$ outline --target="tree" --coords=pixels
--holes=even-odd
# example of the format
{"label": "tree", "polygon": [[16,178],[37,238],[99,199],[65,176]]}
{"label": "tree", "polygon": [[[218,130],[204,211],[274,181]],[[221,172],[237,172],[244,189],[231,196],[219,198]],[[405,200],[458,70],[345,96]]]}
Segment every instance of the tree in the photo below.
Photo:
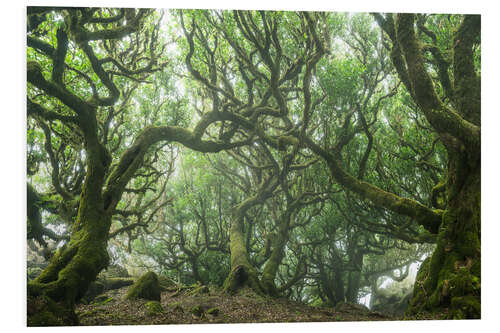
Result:
{"label": "tree", "polygon": [[481,165],[480,152],[481,133],[480,112],[481,108],[480,45],[481,19],[479,15],[450,16],[432,16],[407,14],[389,15],[374,15],[391,42],[391,58],[401,81],[446,148],[448,159],[446,178],[436,187],[445,194],[444,211],[441,218],[436,221],[434,231],[438,236],[436,249],[431,258],[421,270],[411,305],[411,312],[449,307],[451,318],[480,318],[480,301],[481,253],[480,238],[481,223],[480,176]]}
{"label": "tree", "polygon": [[[224,137],[233,133],[243,132],[249,138],[258,137],[258,144],[270,158],[265,164],[271,163],[277,151],[286,151],[283,164],[285,170],[272,169],[260,177],[255,194],[234,207],[230,232],[231,252],[231,273],[226,282],[229,289],[234,290],[246,281],[256,291],[260,293],[264,292],[257,276],[258,274],[249,261],[245,243],[243,223],[247,210],[256,205],[264,203],[280,184],[280,178],[285,176],[299,150],[299,146],[295,144],[291,151],[286,149],[294,139],[284,133],[293,130],[295,124],[288,118],[292,114],[296,116],[300,113],[308,114],[314,106],[310,104],[310,97],[304,104],[302,98],[303,90],[298,86],[301,82],[305,87],[310,84],[313,69],[325,51],[316,35],[315,24],[308,13],[298,13],[234,11],[187,11],[179,13],[180,22],[187,41],[186,50],[186,65],[191,75],[206,92],[205,96],[211,101],[213,111],[203,114],[204,117],[216,111],[223,121],[217,131]],[[318,15],[319,19],[325,20],[325,16]],[[305,67],[305,75],[300,74]],[[305,94],[309,93],[308,89],[304,88]],[[242,277],[239,283],[236,277]]]}
{"label": "tree", "polygon": [[[28,12],[28,110],[29,237],[44,245],[46,238],[69,238],[53,257],[48,267],[28,285],[29,324],[75,324],[74,305],[109,260],[107,248],[109,238],[161,258],[167,253],[171,260],[163,269],[181,271],[193,279],[205,282],[207,262],[230,251],[230,266],[225,288],[234,292],[246,284],[259,294],[303,293],[313,279],[332,304],[345,299],[356,302],[363,280],[364,260],[374,252],[381,254],[405,244],[436,243],[436,250],[420,269],[410,311],[415,312],[448,309],[451,318],[477,318],[480,314],[480,24],[479,16],[390,14],[354,15],[308,12],[227,11],[190,10],[169,12],[169,19],[179,24],[165,35],[179,46],[175,52],[168,51],[161,30],[162,13],[151,10],[29,7]],[[192,170],[179,178],[176,167],[192,158],[192,168],[212,168],[232,184],[216,189],[217,179],[205,181]],[[66,228],[66,235],[52,235],[42,215],[58,216]],[[228,152],[208,162],[188,150],[204,153]],[[151,244],[140,244],[138,239],[155,239]],[[201,195],[183,191],[186,185]]]}
{"label": "tree", "polygon": [[[28,12],[28,57],[27,70],[28,92],[28,115],[36,119],[46,135],[46,150],[50,158],[52,173],[52,184],[63,202],[75,201],[78,211],[71,230],[71,239],[54,256],[49,265],[37,278],[28,284],[28,325],[77,324],[77,318],[73,311],[75,302],[83,296],[89,285],[108,263],[107,244],[112,218],[128,184],[142,166],[149,152],[161,141],[179,142],[193,149],[206,152],[214,152],[242,145],[248,142],[218,142],[202,139],[203,130],[211,123],[203,120],[193,131],[177,126],[145,126],[131,142],[114,142],[114,119],[119,118],[114,106],[121,100],[123,109],[129,109],[128,100],[135,84],[145,82],[148,76],[162,69],[166,64],[159,59],[162,49],[158,36],[160,19],[152,10],[80,8],[55,8],[29,7]],[[81,185],[65,187],[61,185],[59,174],[60,161],[53,157],[51,133],[60,134],[59,149],[65,150],[70,136],[74,139],[70,155],[82,159],[85,166],[79,170],[85,174]],[[115,149],[121,144],[122,149]]]}
{"label": "tree", "polygon": [[228,272],[229,240],[229,198],[234,195],[229,187],[224,185],[224,178],[211,172],[209,160],[200,153],[185,151],[182,155],[182,159],[179,163],[182,170],[176,180],[171,182],[169,187],[168,196],[173,199],[172,204],[161,209],[158,214],[158,228],[152,232],[140,234],[132,249],[134,253],[144,255],[144,261],[152,258],[156,266],[155,269],[161,273],[178,279],[180,283],[189,284],[200,282],[205,285],[210,284],[221,286]]}

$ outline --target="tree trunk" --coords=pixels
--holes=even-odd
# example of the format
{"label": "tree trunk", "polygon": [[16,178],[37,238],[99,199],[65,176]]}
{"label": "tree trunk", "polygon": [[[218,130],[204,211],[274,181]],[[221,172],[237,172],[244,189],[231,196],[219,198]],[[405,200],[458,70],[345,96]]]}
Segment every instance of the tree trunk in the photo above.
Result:
{"label": "tree trunk", "polygon": [[245,244],[244,236],[241,224],[237,221],[233,221],[230,231],[230,240],[231,262],[231,270],[229,275],[224,283],[224,290],[232,294],[236,293],[240,289],[247,285],[249,287],[258,294],[265,294],[265,293],[260,283],[257,270],[252,266],[248,259],[248,255]]}
{"label": "tree trunk", "polygon": [[[422,265],[414,288],[414,295],[409,308],[408,313],[412,314],[421,311],[433,311],[441,309],[448,309],[449,318],[463,319],[468,318],[480,318],[481,311],[480,300],[481,263],[480,254],[480,230],[481,226],[480,217],[480,165],[471,170],[466,163],[457,163],[458,168],[455,173],[455,177],[449,179],[448,188],[448,208],[443,217],[443,221],[438,236],[436,248],[431,258]],[[454,169],[453,163],[450,163],[450,172]]]}
{"label": "tree trunk", "polygon": [[288,223],[286,223],[286,216],[285,220],[281,222],[279,228],[279,232],[274,243],[272,246],[272,251],[271,255],[265,265],[263,270],[261,282],[262,286],[268,295],[276,297],[278,296],[278,291],[274,282],[280,265],[283,259],[284,253],[284,249],[289,237],[288,232]]}
{"label": "tree trunk", "polygon": [[356,269],[348,272],[347,280],[348,279],[347,283],[346,298],[347,302],[352,303],[357,303],[358,299],[358,292],[360,287],[361,277],[361,270],[363,263],[363,259],[364,255],[359,251],[353,251],[354,253],[351,262]]}
{"label": "tree trunk", "polygon": [[[34,280],[28,284],[28,326],[76,325],[79,321],[74,313],[75,303],[85,294],[91,282],[95,280],[100,271],[108,265],[109,259],[107,251],[107,237],[110,225],[111,219],[97,209],[94,209],[92,205],[88,205],[86,209],[83,209],[76,224],[80,226],[79,230],[72,235],[70,242],[59,249],[47,268]],[[82,212],[86,210],[88,214]]]}
{"label": "tree trunk", "polygon": [[480,43],[481,20],[479,15],[466,15],[454,36],[453,59],[454,93],[453,98],[456,110],[452,110],[440,100],[435,90],[431,76],[427,73],[425,61],[414,28],[415,16],[411,14],[397,14],[397,41],[401,45],[408,69],[414,99],[430,123],[439,134],[448,152],[447,184],[446,188],[447,206],[442,218],[438,233],[436,249],[427,264],[415,286],[413,298],[408,312],[448,310],[448,318],[480,318],[480,271],[481,267],[480,252],[480,217],[481,165],[480,161],[481,141],[480,114],[480,78],[476,73],[473,48],[475,43]]}
{"label": "tree trunk", "polygon": [[237,291],[245,286],[249,287],[258,294],[265,294],[265,293],[260,283],[257,271],[249,261],[248,256],[243,229],[244,214],[242,208],[242,204],[240,206],[234,209],[232,221],[230,229],[230,246],[231,258],[230,262],[231,266],[231,270],[224,284],[224,290],[232,294],[236,293]]}
{"label": "tree trunk", "polygon": [[47,267],[38,277],[28,284],[28,305],[27,310],[28,326],[78,325],[78,319],[74,312],[74,307],[77,301],[82,298],[101,270],[108,266],[109,260],[107,249],[108,236],[111,223],[111,215],[106,212],[102,198],[101,191],[107,163],[102,163],[102,157],[95,155],[99,153],[99,149],[87,149],[89,155],[87,165],[88,170],[85,182],[83,186],[77,218],[74,224],[70,241],[57,251]]}
{"label": "tree trunk", "polygon": [[267,294],[260,281],[258,272],[249,261],[248,253],[245,240],[244,231],[244,225],[245,213],[252,207],[262,203],[271,195],[278,185],[277,178],[270,179],[272,180],[263,181],[257,192],[257,194],[248,198],[233,208],[232,213],[232,218],[230,230],[230,234],[231,270],[224,284],[224,290],[232,294],[236,293],[240,289],[245,286],[249,287],[258,294],[263,295]]}

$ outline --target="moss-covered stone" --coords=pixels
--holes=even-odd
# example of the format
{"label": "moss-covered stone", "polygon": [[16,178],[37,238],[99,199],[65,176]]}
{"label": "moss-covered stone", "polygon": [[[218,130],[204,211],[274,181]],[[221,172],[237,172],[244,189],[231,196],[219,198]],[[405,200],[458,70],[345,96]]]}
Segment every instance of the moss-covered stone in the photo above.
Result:
{"label": "moss-covered stone", "polygon": [[147,315],[153,316],[159,314],[160,314],[163,312],[163,308],[160,302],[156,301],[150,301],[145,304],[145,306]]}
{"label": "moss-covered stone", "polygon": [[145,299],[150,300],[160,301],[161,297],[161,290],[159,284],[157,275],[153,272],[148,272],[139,278],[129,289],[125,298],[128,299],[134,299],[141,298]]}

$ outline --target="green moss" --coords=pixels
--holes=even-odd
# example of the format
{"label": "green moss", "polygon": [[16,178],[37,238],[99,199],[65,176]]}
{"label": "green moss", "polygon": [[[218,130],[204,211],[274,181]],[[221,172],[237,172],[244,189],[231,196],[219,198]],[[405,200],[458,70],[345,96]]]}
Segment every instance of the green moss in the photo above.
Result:
{"label": "green moss", "polygon": [[209,289],[207,286],[203,285],[199,284],[201,285],[194,285],[194,289],[188,293],[192,296],[194,295],[203,294],[208,294],[210,290]]}
{"label": "green moss", "polygon": [[429,276],[431,260],[431,257],[427,257],[422,263],[418,272],[416,278],[414,285],[413,296],[410,303],[407,313],[410,314],[415,314],[420,312],[424,310],[424,307],[431,292],[426,286],[426,282]]}
{"label": "green moss", "polygon": [[106,304],[110,302],[114,298],[103,295],[95,299],[95,302],[93,304],[96,306],[101,306]]}
{"label": "green moss", "polygon": [[202,307],[200,305],[196,305],[191,308],[191,313],[196,316],[200,318],[203,313],[204,312]]}
{"label": "green moss", "polygon": [[27,312],[27,324],[29,327],[52,326],[57,326],[78,325],[78,318],[72,308],[65,307],[55,302],[48,297],[44,296],[40,296],[36,297],[28,297]]}
{"label": "green moss", "polygon": [[231,270],[223,285],[224,291],[233,294],[243,287],[247,285],[258,294],[265,294],[265,293],[260,284],[257,270],[252,266],[248,260],[248,255],[242,227],[244,214],[245,210],[252,206],[255,199],[255,197],[246,200],[233,210],[232,216],[233,214],[230,233]]}
{"label": "green moss", "polygon": [[481,305],[479,296],[466,295],[468,296],[453,297],[451,300],[451,305],[449,313],[449,319],[480,319],[481,309]]}
{"label": "green moss", "polygon": [[184,310],[182,306],[182,303],[178,302],[172,302],[174,303],[170,303],[168,306],[172,308],[173,312],[174,311],[184,312]]}
{"label": "green moss", "polygon": [[479,278],[473,275],[466,267],[461,267],[463,268],[458,269],[457,273],[452,275],[450,282],[452,285],[450,288],[450,294],[452,297],[473,294],[478,294],[480,290],[480,283]]}
{"label": "green moss", "polygon": [[213,308],[211,308],[206,311],[206,313],[213,316],[217,316],[220,312],[219,308],[215,307]]}
{"label": "green moss", "polygon": [[105,289],[107,290],[114,289],[118,289],[123,287],[132,285],[134,282],[132,278],[122,277],[117,277],[113,278],[108,278],[104,280]]}
{"label": "green moss", "polygon": [[163,313],[163,308],[160,302],[156,301],[150,301],[145,304],[145,308],[147,309],[147,315],[149,315],[151,316]]}
{"label": "green moss", "polygon": [[235,294],[244,287],[247,286],[251,289],[258,295],[264,296],[265,294],[258,278],[258,273],[253,267],[244,265],[238,265],[232,269],[229,275],[226,279],[224,283],[223,290],[231,294]]}
{"label": "green moss", "polygon": [[474,223],[465,216],[447,211],[443,216],[443,222],[438,235],[436,248],[431,258],[426,259],[417,276],[414,289],[414,295],[411,301],[408,314],[415,314],[422,311],[438,312],[445,308],[450,308],[448,317],[457,319],[476,318],[480,317],[480,257],[473,257],[468,255],[477,254],[480,247],[477,235],[471,231],[463,231],[463,228],[469,228],[469,226],[462,226],[465,222]]}
{"label": "green moss", "polygon": [[95,315],[100,313],[104,313],[106,310],[102,308],[95,308],[81,313],[77,313],[78,317],[81,319],[87,317],[91,317]]}
{"label": "green moss", "polygon": [[161,291],[158,280],[157,275],[153,272],[148,272],[139,278],[130,288],[125,298],[128,299],[134,299],[141,298],[145,299],[150,300],[160,301],[161,297]]}
{"label": "green moss", "polygon": [[87,303],[91,301],[98,295],[104,292],[105,288],[104,284],[100,281],[95,281],[90,284],[90,285],[87,292],[84,297],[83,300],[87,302]]}

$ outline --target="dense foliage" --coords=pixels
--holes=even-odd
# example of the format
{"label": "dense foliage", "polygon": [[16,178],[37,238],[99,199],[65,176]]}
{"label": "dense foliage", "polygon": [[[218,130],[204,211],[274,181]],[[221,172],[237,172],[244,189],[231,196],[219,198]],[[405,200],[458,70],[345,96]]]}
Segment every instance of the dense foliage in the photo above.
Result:
{"label": "dense foliage", "polygon": [[334,306],[342,302],[358,303],[366,296],[383,299],[382,283],[405,280],[411,268],[425,259],[417,276],[409,313],[447,310],[450,318],[476,318],[480,316],[480,21],[479,15],[350,14],[346,13],[29,7],[27,23],[27,105],[28,245],[50,262],[28,285],[28,325],[78,324],[73,309],[100,272],[114,262],[139,275],[148,270],[183,284],[215,284],[233,295],[246,285],[261,295],[286,297],[313,305]]}

